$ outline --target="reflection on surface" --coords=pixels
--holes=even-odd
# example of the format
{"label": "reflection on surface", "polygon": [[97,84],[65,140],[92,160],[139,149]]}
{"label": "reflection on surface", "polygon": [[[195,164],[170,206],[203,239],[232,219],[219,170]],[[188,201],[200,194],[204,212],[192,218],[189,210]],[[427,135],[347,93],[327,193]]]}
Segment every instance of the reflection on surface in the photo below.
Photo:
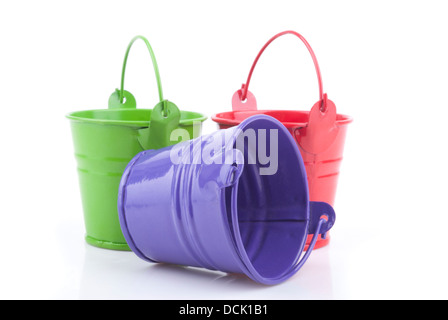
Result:
{"label": "reflection on surface", "polygon": [[138,258],[131,252],[122,252],[96,248],[86,244],[83,269],[80,283],[79,298],[84,299],[227,299],[311,299],[315,298],[328,299],[332,297],[332,283],[329,261],[328,248],[323,248],[315,251],[301,270],[289,280],[276,286],[267,286],[256,283],[244,275],[240,274],[228,274],[221,272],[197,268],[165,264],[152,264]]}

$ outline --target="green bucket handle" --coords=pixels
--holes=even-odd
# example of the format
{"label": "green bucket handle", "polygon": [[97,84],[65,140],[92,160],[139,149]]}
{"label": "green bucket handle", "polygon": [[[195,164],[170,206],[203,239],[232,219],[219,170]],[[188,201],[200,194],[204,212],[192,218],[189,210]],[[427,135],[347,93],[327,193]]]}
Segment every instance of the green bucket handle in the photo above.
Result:
{"label": "green bucket handle", "polygon": [[159,103],[153,109],[151,113],[151,117],[148,128],[143,128],[139,130],[139,141],[144,149],[159,149],[176,143],[176,141],[171,141],[170,136],[172,131],[178,127],[180,119],[180,112],[177,106],[173,103],[167,100],[163,99],[163,94],[159,71],[156,59],[150,43],[145,37],[138,35],[132,39],[127,48],[124,59],[121,78],[121,85],[120,89],[116,89],[114,93],[110,96],[108,105],[109,109],[136,109],[136,101],[133,95],[128,91],[124,90],[124,83],[127,61],[130,50],[135,41],[139,39],[144,41],[149,51],[154,69],[158,88],[159,98]]}

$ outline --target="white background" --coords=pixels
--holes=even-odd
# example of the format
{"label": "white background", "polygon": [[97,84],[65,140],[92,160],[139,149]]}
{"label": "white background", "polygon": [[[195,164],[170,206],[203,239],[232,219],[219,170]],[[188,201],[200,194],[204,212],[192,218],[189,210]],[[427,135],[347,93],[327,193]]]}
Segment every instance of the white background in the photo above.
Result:
{"label": "white background", "polygon": [[[446,1],[230,1],[1,1],[0,6],[0,75],[1,203],[0,299],[448,299],[447,198],[448,160],[447,151],[448,25]],[[190,268],[148,264],[131,253],[98,249],[85,244],[82,211],[69,122],[64,116],[71,111],[106,108],[109,95],[119,86],[123,56],[129,40],[137,34],[146,36],[154,49],[160,68],[165,97],[178,105],[180,109],[202,112],[209,116],[221,111],[231,111],[230,98],[246,79],[251,63],[264,43],[274,34],[289,29],[298,31],[310,42],[320,63],[325,91],[336,104],[339,112],[353,116],[355,121],[349,126],[335,207],[337,219],[329,246],[315,251],[302,269],[290,280],[272,287],[255,284],[246,277]],[[250,88],[257,98],[260,109],[310,109],[318,97],[316,78],[308,52],[298,39],[285,35],[268,48],[259,63]],[[152,108],[158,100],[154,75],[144,43],[138,41],[131,52],[125,88],[134,93],[140,108]],[[217,126],[209,119],[204,124],[203,133],[213,132]]]}

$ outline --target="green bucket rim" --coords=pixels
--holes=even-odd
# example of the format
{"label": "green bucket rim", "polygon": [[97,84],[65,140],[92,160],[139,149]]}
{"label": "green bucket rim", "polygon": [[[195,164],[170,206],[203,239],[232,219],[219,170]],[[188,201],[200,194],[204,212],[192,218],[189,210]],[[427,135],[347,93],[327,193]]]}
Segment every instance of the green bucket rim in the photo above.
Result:
{"label": "green bucket rim", "polygon": [[[150,115],[153,109],[98,109],[84,110],[72,112],[66,115],[66,118],[75,121],[98,124],[107,125],[120,125],[124,126],[147,127],[150,125]],[[95,118],[93,115],[95,112],[108,113],[148,113],[147,120],[125,120],[113,119]],[[191,125],[195,122],[204,122],[208,117],[200,113],[192,111],[184,111],[180,110],[181,118],[179,121],[179,125],[186,126]],[[81,116],[80,114],[92,112],[92,117]],[[181,116],[186,116],[185,118]]]}

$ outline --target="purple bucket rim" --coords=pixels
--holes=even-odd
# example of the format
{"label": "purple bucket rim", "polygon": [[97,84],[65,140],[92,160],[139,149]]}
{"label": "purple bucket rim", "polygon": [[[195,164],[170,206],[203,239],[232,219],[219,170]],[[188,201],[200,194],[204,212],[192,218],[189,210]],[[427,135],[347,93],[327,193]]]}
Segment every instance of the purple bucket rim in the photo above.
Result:
{"label": "purple bucket rim", "polygon": [[[291,268],[274,278],[264,277],[257,271],[247,253],[242,239],[238,221],[238,211],[235,199],[237,199],[239,179],[232,185],[232,206],[231,210],[232,224],[233,225],[226,229],[229,234],[231,230],[234,235],[227,235],[231,238],[235,239],[236,243],[237,251],[244,268],[246,275],[255,281],[265,284],[271,285],[280,283],[291,277],[296,272],[295,267],[300,259],[301,255],[306,244],[306,235],[303,239],[299,247],[296,258],[291,264]],[[277,125],[278,129],[283,131],[284,135],[293,148],[295,152],[298,164],[303,178],[302,181],[306,195],[306,215],[308,219],[303,229],[308,230],[310,211],[308,183],[306,177],[306,169],[300,152],[294,139],[282,122],[271,116],[263,114],[258,115],[254,115],[244,120],[236,127],[242,130],[251,123],[260,120],[267,120]],[[238,135],[233,135],[231,143],[229,143],[233,149]]]}

